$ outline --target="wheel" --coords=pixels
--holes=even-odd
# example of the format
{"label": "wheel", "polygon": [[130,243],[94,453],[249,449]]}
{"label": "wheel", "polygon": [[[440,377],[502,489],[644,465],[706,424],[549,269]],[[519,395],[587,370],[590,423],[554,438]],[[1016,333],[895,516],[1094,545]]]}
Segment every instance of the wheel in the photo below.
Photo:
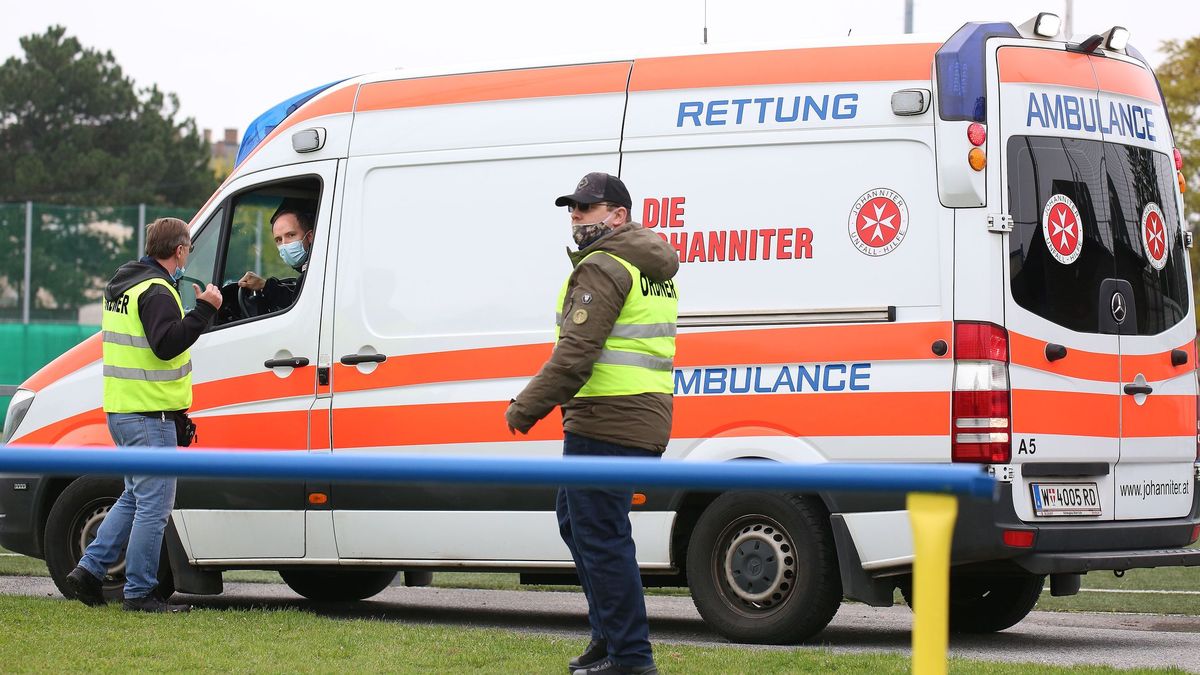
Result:
{"label": "wheel", "polygon": [[396,576],[395,570],[371,571],[351,571],[320,569],[292,569],[279,572],[284,581],[293,591],[310,600],[335,602],[362,600],[376,595],[388,586]]}
{"label": "wheel", "polygon": [[[1044,575],[980,576],[952,576],[950,586],[949,628],[952,632],[965,633],[987,633],[1000,631],[1019,623],[1035,606],[1044,585]],[[910,582],[901,585],[901,591],[906,601],[912,608],[913,596]]]}
{"label": "wheel", "polygon": [[[56,586],[67,597],[73,597],[65,585],[65,578],[74,568],[91,542],[109,510],[124,489],[123,480],[114,478],[85,476],[74,481],[60,494],[49,512],[45,534],[45,554],[47,567]],[[123,597],[123,588],[125,584],[125,560],[123,551],[116,563],[110,567],[102,584],[106,600],[119,602]],[[157,595],[165,599],[174,594],[174,583],[164,542],[159,565]]]}
{"label": "wheel", "polygon": [[766,644],[788,644],[806,640],[821,631],[836,613],[843,595],[832,534],[826,515],[803,497],[753,492],[724,493],[705,509],[692,532],[686,558],[688,582],[695,605],[706,622],[730,641]]}

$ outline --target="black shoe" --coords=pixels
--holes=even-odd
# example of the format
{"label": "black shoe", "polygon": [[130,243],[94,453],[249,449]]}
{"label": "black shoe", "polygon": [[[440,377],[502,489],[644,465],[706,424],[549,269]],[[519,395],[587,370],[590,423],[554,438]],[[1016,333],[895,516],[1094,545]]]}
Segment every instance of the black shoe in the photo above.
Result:
{"label": "black shoe", "polygon": [[70,596],[88,606],[102,606],[106,604],[103,592],[102,582],[84,568],[77,566],[66,577],[65,584],[71,592]]}
{"label": "black shoe", "polygon": [[592,639],[583,653],[568,662],[568,671],[573,674],[575,670],[586,669],[598,664],[607,657],[607,644],[605,640],[600,640]]}
{"label": "black shoe", "polygon": [[191,611],[191,606],[184,604],[172,604],[165,602],[154,595],[153,594],[138,598],[125,598],[122,607],[125,611],[132,611],[156,613],[183,613]]}
{"label": "black shoe", "polygon": [[574,671],[573,675],[659,675],[656,666],[652,663],[646,666],[623,666],[616,663],[609,658],[605,658],[604,660],[586,669],[581,668]]}

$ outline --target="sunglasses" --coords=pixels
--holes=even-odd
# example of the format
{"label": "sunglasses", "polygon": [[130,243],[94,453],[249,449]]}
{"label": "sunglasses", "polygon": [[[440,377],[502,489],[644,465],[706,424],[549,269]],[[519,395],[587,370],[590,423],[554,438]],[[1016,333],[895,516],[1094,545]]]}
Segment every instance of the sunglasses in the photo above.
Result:
{"label": "sunglasses", "polygon": [[616,208],[615,205],[605,202],[596,202],[598,203],[588,204],[569,203],[567,206],[569,213],[579,212],[580,213],[587,213],[597,206],[603,205],[609,208]]}

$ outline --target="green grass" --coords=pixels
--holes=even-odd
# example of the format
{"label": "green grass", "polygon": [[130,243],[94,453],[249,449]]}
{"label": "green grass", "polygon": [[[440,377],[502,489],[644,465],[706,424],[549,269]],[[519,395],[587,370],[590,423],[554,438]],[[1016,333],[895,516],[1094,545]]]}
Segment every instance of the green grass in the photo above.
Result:
{"label": "green grass", "polygon": [[0,563],[0,575],[7,576],[49,576],[45,563],[41,560],[23,556],[11,556],[9,551],[0,548]]}
{"label": "green grass", "polygon": [[[51,672],[74,671],[125,673],[130,671],[283,672],[487,672],[562,673],[565,662],[582,648],[583,638],[551,637],[498,630],[419,625],[362,619],[346,620],[316,616],[297,610],[199,610],[186,615],[130,615],[113,606],[93,609],[68,601],[38,598],[0,597],[0,663],[6,672]],[[910,659],[904,654],[835,654],[820,648],[801,647],[794,650],[763,650],[734,647],[706,648],[658,644],[655,658],[663,673],[909,673]],[[1182,671],[1146,670],[1120,671],[1106,667],[1085,666],[1060,668],[951,659],[950,671],[956,673],[1083,673],[1154,673]]]}
{"label": "green grass", "polygon": [[1059,597],[1052,597],[1048,591],[1044,591],[1034,610],[1068,612],[1117,612],[1174,615],[1200,615],[1200,596],[1190,595],[1175,596],[1163,594],[1138,594],[1094,593],[1082,592],[1075,596]]}

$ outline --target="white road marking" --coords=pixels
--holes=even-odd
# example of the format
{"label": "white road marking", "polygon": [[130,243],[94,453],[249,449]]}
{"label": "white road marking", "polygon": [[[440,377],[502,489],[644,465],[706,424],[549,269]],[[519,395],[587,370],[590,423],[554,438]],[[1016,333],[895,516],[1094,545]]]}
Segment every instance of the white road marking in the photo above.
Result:
{"label": "white road marking", "polygon": [[[1200,591],[1172,590],[1137,590],[1107,589],[1101,589],[1081,588],[1081,592],[1115,593],[1122,594],[1164,594],[1173,595],[1177,594],[1184,595],[1200,595]],[[1050,586],[1045,586],[1042,591],[1050,592]]]}

